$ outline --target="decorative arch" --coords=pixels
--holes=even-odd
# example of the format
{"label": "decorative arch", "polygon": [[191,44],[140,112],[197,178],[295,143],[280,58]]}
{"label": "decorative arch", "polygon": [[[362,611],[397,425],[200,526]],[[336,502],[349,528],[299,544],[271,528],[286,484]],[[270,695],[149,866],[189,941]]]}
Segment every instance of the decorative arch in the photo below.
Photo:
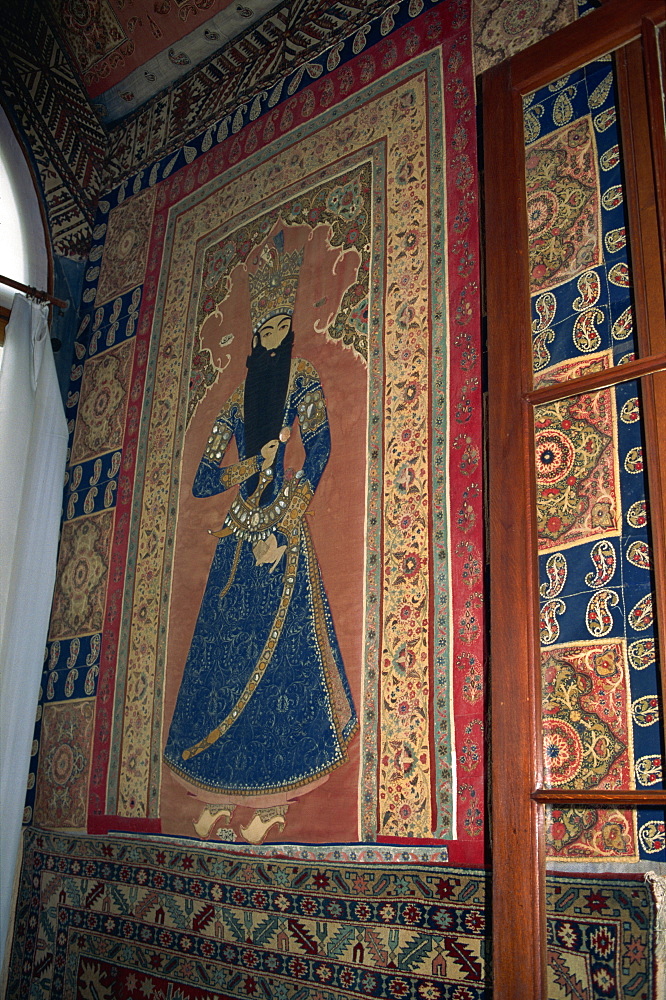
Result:
{"label": "decorative arch", "polygon": [[[4,110],[0,107],[0,224],[3,234],[0,244],[0,274],[49,292],[52,277],[50,241],[44,219],[44,212],[30,163]],[[0,285],[0,306],[6,321],[15,291],[4,285]]]}

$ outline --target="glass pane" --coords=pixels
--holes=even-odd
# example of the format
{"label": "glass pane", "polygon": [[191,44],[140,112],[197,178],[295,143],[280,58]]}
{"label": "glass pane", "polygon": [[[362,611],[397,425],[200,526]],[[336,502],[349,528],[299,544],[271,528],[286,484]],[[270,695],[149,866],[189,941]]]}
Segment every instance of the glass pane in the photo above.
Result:
{"label": "glass pane", "polygon": [[635,351],[630,274],[613,60],[609,55],[549,84],[524,98],[524,116],[532,321],[534,386],[575,377],[575,368],[561,365],[564,360],[581,361],[594,356],[602,359],[604,368],[633,358]]}
{"label": "glass pane", "polygon": [[[640,386],[635,381],[535,407],[536,500],[540,575],[540,617],[545,788],[582,789],[662,788],[662,748],[649,522],[640,415]],[[639,829],[645,820],[628,809],[556,808],[547,810],[546,844],[548,858],[629,861],[642,857]],[[592,357],[560,363],[555,373],[571,379],[600,361]]]}

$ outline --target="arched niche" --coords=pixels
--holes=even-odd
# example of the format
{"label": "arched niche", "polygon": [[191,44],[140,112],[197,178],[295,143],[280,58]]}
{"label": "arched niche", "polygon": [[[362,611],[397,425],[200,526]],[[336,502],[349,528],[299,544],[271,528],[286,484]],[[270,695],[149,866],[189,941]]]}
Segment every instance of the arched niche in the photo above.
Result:
{"label": "arched niche", "polygon": [[[5,111],[0,106],[0,274],[43,290],[48,290],[50,271],[46,235],[41,207],[30,166]],[[15,293],[13,289],[0,284],[0,307],[10,309]]]}

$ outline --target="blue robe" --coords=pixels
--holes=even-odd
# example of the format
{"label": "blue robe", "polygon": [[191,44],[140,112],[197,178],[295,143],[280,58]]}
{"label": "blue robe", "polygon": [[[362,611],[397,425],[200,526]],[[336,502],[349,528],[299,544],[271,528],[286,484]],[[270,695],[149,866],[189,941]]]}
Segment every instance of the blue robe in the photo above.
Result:
{"label": "blue robe", "polygon": [[[306,360],[292,359],[283,424],[291,429],[297,416],[306,457],[302,469],[291,480],[284,479],[284,443],[280,444],[269,478],[265,474],[252,495],[248,483],[255,484],[263,463],[261,457],[245,455],[242,385],[233,393],[215,422],[193,484],[194,496],[208,498],[240,483],[217,544],[185,668],[164,753],[164,761],[176,774],[203,790],[247,797],[299,790],[345,762],[347,746],[356,729],[357,719],[305,514],[330,454],[330,434],[322,388],[316,370]],[[232,437],[236,440],[240,462],[222,469],[219,463]],[[256,562],[266,542],[279,545],[277,562]]]}

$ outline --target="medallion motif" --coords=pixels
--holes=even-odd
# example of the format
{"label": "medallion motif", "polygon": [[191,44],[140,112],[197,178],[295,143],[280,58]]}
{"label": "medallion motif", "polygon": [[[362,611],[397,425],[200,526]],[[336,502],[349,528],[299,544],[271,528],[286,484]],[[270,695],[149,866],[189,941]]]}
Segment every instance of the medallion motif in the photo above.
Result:
{"label": "medallion motif", "polygon": [[586,267],[593,267],[601,263],[600,191],[594,165],[594,144],[592,123],[590,117],[583,117],[540,139],[526,149],[527,204],[529,236],[531,287],[534,294],[569,280]]}
{"label": "medallion motif", "polygon": [[[542,651],[544,767],[544,782],[549,786],[569,789],[616,788],[630,787],[634,776],[630,715],[627,693],[627,658],[624,640],[609,639],[603,642],[584,642],[551,647]],[[546,812],[546,839],[548,856],[554,858],[630,858],[636,855],[635,815],[629,812],[581,807],[569,808],[549,807]]]}
{"label": "medallion motif", "polygon": [[109,555],[113,526],[113,511],[109,510],[99,514],[80,518],[63,524],[49,637],[60,639],[100,632],[103,627]]}
{"label": "medallion motif", "polygon": [[40,751],[35,809],[35,822],[46,829],[85,829],[87,816],[87,790],[91,757],[91,748],[94,718],[94,702],[90,700],[49,703],[44,706],[40,742]]}
{"label": "medallion motif", "polygon": [[155,188],[149,188],[119,204],[109,215],[105,246],[95,300],[96,307],[143,283],[146,266],[156,193]]}
{"label": "medallion motif", "polygon": [[535,408],[535,450],[537,485],[537,522],[540,551],[561,547],[585,537],[616,533],[618,524],[611,444],[613,439],[610,421],[612,403],[609,391],[595,396],[572,397]]}
{"label": "medallion motif", "polygon": [[122,448],[127,397],[134,351],[134,340],[128,340],[117,347],[89,360],[84,369],[76,426],[72,448],[72,462],[81,463],[104,453]]}
{"label": "medallion motif", "polygon": [[593,710],[595,686],[609,694],[623,678],[621,651],[617,645],[612,644],[606,647],[586,648],[587,671],[577,670],[579,650],[565,660],[561,650],[545,659],[543,664],[544,676],[544,761],[546,780],[556,786],[582,789],[601,786],[616,764],[623,760],[625,770],[628,750],[626,720],[617,715],[615,732],[601,710]]}

